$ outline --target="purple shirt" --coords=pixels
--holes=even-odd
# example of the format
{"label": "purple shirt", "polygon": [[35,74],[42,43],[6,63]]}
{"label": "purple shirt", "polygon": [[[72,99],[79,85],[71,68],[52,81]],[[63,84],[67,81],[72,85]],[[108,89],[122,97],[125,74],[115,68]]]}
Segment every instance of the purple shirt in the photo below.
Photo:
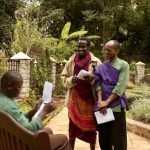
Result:
{"label": "purple shirt", "polygon": [[[110,62],[109,60],[108,60],[103,63],[103,64],[96,68],[95,75],[94,77],[96,81],[96,87],[100,86],[99,85],[103,88],[101,89],[102,91],[102,98],[103,100],[107,100],[108,98],[112,93],[112,92],[116,85],[119,79],[120,71],[113,67]],[[128,107],[126,97],[124,93],[123,95],[119,97],[119,96],[114,100],[112,101],[108,107],[111,107],[112,108],[118,105],[121,105],[122,108],[126,108]]]}

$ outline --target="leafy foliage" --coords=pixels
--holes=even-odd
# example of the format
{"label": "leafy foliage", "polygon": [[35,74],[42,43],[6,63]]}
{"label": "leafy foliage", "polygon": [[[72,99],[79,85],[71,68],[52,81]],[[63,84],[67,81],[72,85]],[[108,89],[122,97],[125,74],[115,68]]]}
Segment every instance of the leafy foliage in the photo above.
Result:
{"label": "leafy foliage", "polygon": [[[29,0],[26,6],[26,13],[23,14],[27,18],[29,17],[31,22],[35,21],[39,28],[42,35],[42,37],[46,35],[50,35],[53,37],[60,38],[60,34],[62,30],[64,24],[68,21],[72,23],[70,30],[70,34],[76,31],[80,31],[80,27],[84,26],[88,32],[89,35],[97,35],[101,37],[94,41],[94,52],[99,53],[97,50],[101,50],[104,43],[108,40],[113,38],[119,40],[122,44],[122,57],[125,57],[127,60],[134,59],[135,61],[140,59],[145,62],[148,61],[150,53],[149,49],[150,27],[149,29],[150,19],[150,0],[140,0],[142,1],[134,0],[132,1],[130,0],[75,0],[69,1],[59,0],[39,0],[33,1],[37,5],[32,4]],[[3,49],[7,49],[12,36],[15,21],[16,21],[14,13],[20,5],[20,1],[15,0],[11,0],[7,1],[2,0],[0,6],[1,14],[0,18],[1,22],[0,29],[0,44]],[[7,53],[11,54],[8,50]],[[21,19],[17,19],[17,21]]]}
{"label": "leafy foliage", "polygon": [[31,110],[32,108],[29,104],[24,101],[22,101],[18,103],[18,107],[19,106],[21,111],[23,112],[27,112]]}
{"label": "leafy foliage", "polygon": [[14,43],[13,41],[11,48],[12,46],[12,51],[16,53],[17,52],[21,51],[25,53],[26,53],[28,49],[34,45],[34,46],[39,47],[42,45],[41,38],[41,34],[38,30],[38,28],[36,24],[37,23],[32,22],[31,24],[28,19],[24,18],[21,19],[23,20],[17,20],[14,33],[14,40],[15,38]]}
{"label": "leafy foliage", "polygon": [[1,21],[0,26],[0,48],[4,50],[7,55],[10,55],[11,53],[12,52],[8,51],[10,44],[13,33],[14,26],[15,22],[15,12],[20,6],[21,8],[21,4],[22,4],[20,0],[1,0],[0,3],[0,23]]}
{"label": "leafy foliage", "polygon": [[82,29],[79,31],[74,32],[70,34],[69,35],[69,31],[71,27],[71,22],[67,22],[64,26],[61,33],[61,38],[64,40],[69,40],[74,38],[78,38],[82,36],[83,36],[89,32],[87,31],[85,31]]}
{"label": "leafy foliage", "polygon": [[68,37],[70,28],[71,28],[71,22],[67,22],[64,26],[63,30],[62,28],[61,37],[62,39],[66,39]]}
{"label": "leafy foliage", "polygon": [[150,123],[150,99],[141,99],[134,101],[132,105],[131,113],[134,119],[140,121],[147,122],[145,123]]}
{"label": "leafy foliage", "polygon": [[129,112],[129,115],[132,116],[133,119],[140,121],[146,122],[150,122],[150,112],[149,114],[150,108],[150,87],[144,84],[140,86],[134,86],[134,88],[132,89],[127,89],[126,92],[127,97],[129,104],[130,108],[131,108]]}
{"label": "leafy foliage", "polygon": [[74,32],[67,36],[69,37],[67,39],[77,38],[82,36],[86,34],[87,34],[88,31],[78,31]]}
{"label": "leafy foliage", "polygon": [[[135,86],[131,89],[127,89],[126,92],[126,94],[128,101],[130,107],[131,105],[135,100],[143,98],[149,98],[150,96],[150,87],[144,84],[140,86]],[[142,90],[143,89],[145,90]]]}
{"label": "leafy foliage", "polygon": [[[139,1],[137,0],[132,1],[130,0],[116,0],[118,1],[110,0],[79,0],[67,2],[68,1],[60,1],[52,0],[49,3],[48,0],[44,0],[42,3],[42,7],[44,5],[46,9],[50,8],[57,9],[64,9],[64,14],[63,16],[65,21],[72,21],[72,31],[78,30],[83,24],[88,31],[88,34],[94,34],[99,36],[103,38],[95,40],[95,49],[101,49],[103,44],[108,40],[113,38],[119,40],[122,44],[122,57],[125,57],[129,62],[132,58],[136,60],[140,59],[144,62],[148,60],[150,53],[148,49],[149,45],[148,38],[149,40],[149,20],[150,4],[149,0],[144,1],[144,0]],[[46,7],[46,3],[47,5],[49,7]]]}
{"label": "leafy foliage", "polygon": [[[31,107],[33,108],[37,102],[37,97],[35,91],[34,91],[30,89],[29,94],[28,102]],[[38,100],[39,100],[39,99],[38,98]]]}
{"label": "leafy foliage", "polygon": [[37,102],[37,97],[35,91],[34,91],[30,89],[29,94],[29,98],[27,99],[21,100],[23,101],[18,102],[18,104],[22,112],[27,112],[31,110],[35,105]]}
{"label": "leafy foliage", "polygon": [[133,86],[135,87],[131,89],[127,89],[126,92],[127,98],[130,98],[130,94],[132,98],[132,93],[134,95],[135,99],[143,97],[149,98],[150,96],[150,87],[144,84],[139,86]]}
{"label": "leafy foliage", "polygon": [[6,69],[5,65],[7,61],[7,59],[5,53],[2,51],[0,51],[0,77],[6,70]]}
{"label": "leafy foliage", "polygon": [[[45,81],[51,81],[51,68],[50,53],[48,49],[45,49],[42,53],[42,54],[39,58],[38,56],[37,63],[38,64],[31,64],[33,65],[31,71],[31,75],[32,85],[31,85],[35,91],[37,91],[38,94],[42,95],[43,87]],[[38,91],[36,90],[37,88],[38,90]]]}

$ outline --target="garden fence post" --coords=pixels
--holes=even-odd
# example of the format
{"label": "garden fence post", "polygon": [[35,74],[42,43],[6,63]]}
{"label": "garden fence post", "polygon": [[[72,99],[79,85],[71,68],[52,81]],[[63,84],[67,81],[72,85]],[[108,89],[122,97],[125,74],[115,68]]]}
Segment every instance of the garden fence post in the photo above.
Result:
{"label": "garden fence post", "polygon": [[51,77],[54,89],[55,89],[56,85],[56,62],[57,62],[54,58],[50,57],[50,59],[52,63]]}
{"label": "garden fence post", "polygon": [[22,89],[20,93],[19,98],[19,99],[23,100],[21,99],[27,98],[29,97],[30,81],[30,64],[31,58],[22,52],[19,52],[19,53],[15,55],[10,58],[12,60],[19,60],[20,64],[19,62],[19,73],[22,75],[23,81]]}
{"label": "garden fence post", "polygon": [[140,84],[142,79],[144,78],[145,74],[145,63],[139,61],[139,62],[135,64],[136,66],[136,75],[135,82],[136,84]]}

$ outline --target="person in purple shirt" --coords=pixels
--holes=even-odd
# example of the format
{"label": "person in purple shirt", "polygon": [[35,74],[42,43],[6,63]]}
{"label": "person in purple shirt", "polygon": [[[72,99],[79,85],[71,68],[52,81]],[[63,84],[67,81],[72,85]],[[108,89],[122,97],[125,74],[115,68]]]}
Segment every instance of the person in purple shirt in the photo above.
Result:
{"label": "person in purple shirt", "polygon": [[103,124],[97,125],[97,127],[99,134],[99,142],[101,149],[102,150],[127,150],[127,142],[126,123],[125,110],[127,110],[128,106],[125,94],[125,90],[128,82],[129,70],[129,66],[127,62],[121,59],[117,56],[119,52],[120,48],[119,42],[115,40],[109,40],[104,47],[104,54],[105,60],[100,66],[96,68],[95,75],[94,75],[96,86],[97,95],[98,99],[96,108],[102,113],[105,114],[106,112],[106,108],[112,108],[112,109],[115,119],[114,121],[108,122]]}

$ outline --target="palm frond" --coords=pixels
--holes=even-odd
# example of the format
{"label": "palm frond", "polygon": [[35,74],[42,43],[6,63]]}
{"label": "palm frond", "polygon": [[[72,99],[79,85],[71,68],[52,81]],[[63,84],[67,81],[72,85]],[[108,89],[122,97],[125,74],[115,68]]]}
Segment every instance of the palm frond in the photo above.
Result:
{"label": "palm frond", "polygon": [[67,22],[64,26],[61,33],[61,37],[62,39],[66,39],[68,37],[70,28],[71,28],[71,22]]}
{"label": "palm frond", "polygon": [[80,37],[88,33],[88,31],[78,31],[71,33],[66,39],[66,40],[70,40],[71,39]]}

